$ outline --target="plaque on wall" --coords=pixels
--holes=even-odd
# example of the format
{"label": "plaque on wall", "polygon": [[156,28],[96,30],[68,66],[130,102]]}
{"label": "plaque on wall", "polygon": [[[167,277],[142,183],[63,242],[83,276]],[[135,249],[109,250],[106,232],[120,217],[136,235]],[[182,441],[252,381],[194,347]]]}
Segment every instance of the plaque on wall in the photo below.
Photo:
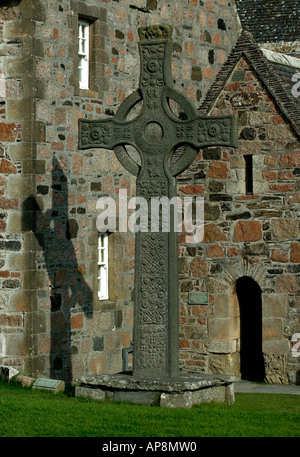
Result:
{"label": "plaque on wall", "polygon": [[190,292],[189,295],[189,304],[200,304],[204,305],[209,303],[209,294],[205,292]]}

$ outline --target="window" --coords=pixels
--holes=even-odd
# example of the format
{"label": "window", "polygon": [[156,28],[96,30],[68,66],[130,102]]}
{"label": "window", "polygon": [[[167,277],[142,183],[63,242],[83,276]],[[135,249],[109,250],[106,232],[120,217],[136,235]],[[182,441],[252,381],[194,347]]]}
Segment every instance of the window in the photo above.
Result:
{"label": "window", "polygon": [[246,191],[246,195],[252,195],[253,193],[253,156],[251,155],[246,155],[244,156],[245,160],[245,179]]}
{"label": "window", "polygon": [[78,25],[78,46],[79,64],[78,69],[79,85],[80,89],[89,89],[89,22],[83,20],[79,20]]}
{"label": "window", "polygon": [[99,233],[98,238],[98,296],[100,300],[108,299],[108,233]]}

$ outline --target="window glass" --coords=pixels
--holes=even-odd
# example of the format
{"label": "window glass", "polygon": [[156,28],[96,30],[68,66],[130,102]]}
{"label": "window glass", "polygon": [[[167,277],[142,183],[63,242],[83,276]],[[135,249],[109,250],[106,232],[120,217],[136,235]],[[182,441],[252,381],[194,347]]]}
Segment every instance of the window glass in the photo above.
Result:
{"label": "window glass", "polygon": [[99,233],[98,238],[98,296],[100,300],[108,299],[108,233]]}
{"label": "window glass", "polygon": [[79,85],[80,89],[89,89],[89,22],[83,20],[79,20],[78,27],[78,50],[79,60],[78,71]]}

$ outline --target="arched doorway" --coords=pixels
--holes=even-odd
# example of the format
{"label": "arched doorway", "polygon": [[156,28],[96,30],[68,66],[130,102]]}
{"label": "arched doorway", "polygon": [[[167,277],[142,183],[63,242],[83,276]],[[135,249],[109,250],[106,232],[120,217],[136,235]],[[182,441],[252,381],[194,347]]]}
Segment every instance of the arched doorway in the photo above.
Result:
{"label": "arched doorway", "polygon": [[245,276],[238,279],[236,283],[236,289],[240,310],[240,362],[241,378],[247,380],[259,382],[263,382],[265,375],[264,360],[262,350],[262,303],[261,290],[258,284],[250,277]]}

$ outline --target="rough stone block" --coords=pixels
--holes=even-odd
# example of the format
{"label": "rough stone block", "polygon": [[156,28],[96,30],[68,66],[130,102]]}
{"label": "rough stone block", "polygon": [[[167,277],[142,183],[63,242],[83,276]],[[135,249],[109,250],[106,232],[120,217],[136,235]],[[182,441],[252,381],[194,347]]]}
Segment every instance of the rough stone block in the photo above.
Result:
{"label": "rough stone block", "polygon": [[219,317],[220,318],[225,317],[225,318],[229,316],[230,308],[230,295],[228,294],[215,294],[214,297],[214,315]]}
{"label": "rough stone block", "polygon": [[288,295],[280,294],[281,295],[275,294],[263,294],[262,298],[263,302],[262,313],[263,311],[263,317],[287,317],[288,303]]}
{"label": "rough stone block", "polygon": [[219,241],[227,241],[227,237],[221,229],[214,223],[210,223],[205,225],[205,232],[203,240],[204,243],[211,243]]}
{"label": "rough stone block", "polygon": [[190,392],[176,393],[166,394],[168,393],[163,393],[160,398],[160,406],[170,408],[191,408],[197,404],[215,402],[225,402],[225,386],[221,386],[208,389],[203,389],[196,391]]}
{"label": "rough stone block", "polygon": [[25,37],[29,37],[33,36],[34,27],[35,23],[32,21],[12,21],[8,23],[7,22],[5,29],[5,37],[8,39],[14,38],[13,39],[17,38]]}
{"label": "rough stone block", "polygon": [[290,258],[293,263],[300,263],[300,243],[298,242],[293,242],[295,243],[291,243],[291,251]]}
{"label": "rough stone block", "polygon": [[267,340],[263,341],[262,346],[263,353],[267,354],[271,354],[282,355],[282,354],[286,355],[290,354],[291,349],[290,347],[290,343],[287,339],[283,340],[281,339],[277,339],[279,340]]}
{"label": "rough stone block", "polygon": [[77,396],[81,397],[90,398],[96,400],[105,400],[106,396],[104,391],[98,388],[94,389],[89,388],[80,386],[76,386],[75,389],[75,394],[76,398]]}
{"label": "rough stone block", "polygon": [[21,58],[13,60],[9,60],[6,62],[5,69],[5,73],[7,77],[17,77],[29,75],[32,73],[32,58],[31,56],[29,57]]}
{"label": "rough stone block", "polygon": [[23,19],[25,19],[31,21],[38,21],[45,22],[46,20],[46,8],[44,4],[38,0],[23,0],[21,3],[21,10]]}
{"label": "rough stone block", "polygon": [[41,289],[45,288],[46,282],[46,278],[45,271],[41,270],[42,271],[32,270],[34,271],[30,270],[28,271],[24,271],[24,280],[23,285],[25,289]]}
{"label": "rough stone block", "polygon": [[238,221],[235,226],[233,241],[239,242],[246,241],[257,241],[261,239],[262,239],[262,230],[261,223],[258,221]]}
{"label": "rough stone block", "polygon": [[231,195],[232,194],[243,194],[245,191],[245,182],[240,180],[233,182],[232,180],[231,182],[228,180],[225,185],[226,192]]}
{"label": "rough stone block", "polygon": [[232,353],[236,352],[236,340],[218,340],[214,340],[210,342],[208,349],[209,352],[218,353]]}
{"label": "rough stone block", "polygon": [[209,360],[209,368],[210,372],[215,373],[230,373],[237,376],[240,375],[240,353],[224,354],[211,353]]}
{"label": "rough stone block", "polygon": [[39,333],[45,333],[47,328],[46,321],[46,314],[43,312],[35,312],[32,317],[31,322],[32,333],[36,334]]}
{"label": "rough stone block", "polygon": [[31,311],[31,309],[34,309],[36,298],[35,291],[31,290],[26,290],[22,289],[22,290],[15,291],[11,293],[10,301],[10,305],[12,308],[12,310],[14,310],[22,312]]}
{"label": "rough stone block", "polygon": [[13,174],[17,172],[17,169],[15,165],[11,162],[5,159],[2,159],[0,165],[0,173],[7,174]]}
{"label": "rough stone block", "polygon": [[28,159],[32,158],[33,152],[33,147],[32,143],[26,143],[22,141],[23,142],[10,144],[9,147],[8,151],[9,153],[9,157],[13,160]]}
{"label": "rough stone block", "polygon": [[0,141],[5,142],[13,142],[16,140],[17,134],[17,127],[15,123],[7,123],[1,122],[0,125]]}
{"label": "rough stone block", "polygon": [[8,194],[11,198],[14,197],[22,197],[25,195],[30,194],[30,192],[32,188],[32,177],[30,176],[26,176],[19,174],[15,174],[17,175],[11,175],[8,180],[7,184],[7,188]]}
{"label": "rough stone block", "polygon": [[272,236],[273,240],[279,240],[277,241],[286,240],[291,240],[296,239],[299,235],[299,221],[296,219],[273,219],[272,221],[271,219]]}
{"label": "rough stone block", "polygon": [[287,293],[294,294],[298,293],[299,289],[299,286],[297,277],[290,274],[283,274],[278,277],[277,282],[277,291],[280,293]]}
{"label": "rough stone block", "polygon": [[134,404],[155,405],[159,404],[160,394],[159,392],[144,391],[140,392],[134,391],[115,391],[113,395],[113,400],[115,401],[128,402]]}
{"label": "rough stone block", "polygon": [[15,357],[16,355],[19,357],[23,357],[23,356],[27,357],[31,346],[31,341],[30,336],[29,334],[24,336],[24,334],[16,333],[8,333],[6,339],[6,355],[9,357]]}
{"label": "rough stone block", "polygon": [[34,383],[35,379],[31,377],[22,375],[17,375],[14,379],[24,387],[29,387]]}
{"label": "rough stone block", "polygon": [[209,168],[209,177],[211,178],[226,179],[228,175],[229,171],[229,167],[227,163],[226,162],[212,161]]}
{"label": "rough stone block", "polygon": [[209,325],[209,336],[210,340],[228,340],[229,338],[229,333],[230,319],[228,318],[215,318],[210,320]]}
{"label": "rough stone block", "polygon": [[264,318],[263,321],[263,340],[277,340],[282,339],[284,324],[284,319],[282,318],[278,318],[273,317],[269,318]]}

